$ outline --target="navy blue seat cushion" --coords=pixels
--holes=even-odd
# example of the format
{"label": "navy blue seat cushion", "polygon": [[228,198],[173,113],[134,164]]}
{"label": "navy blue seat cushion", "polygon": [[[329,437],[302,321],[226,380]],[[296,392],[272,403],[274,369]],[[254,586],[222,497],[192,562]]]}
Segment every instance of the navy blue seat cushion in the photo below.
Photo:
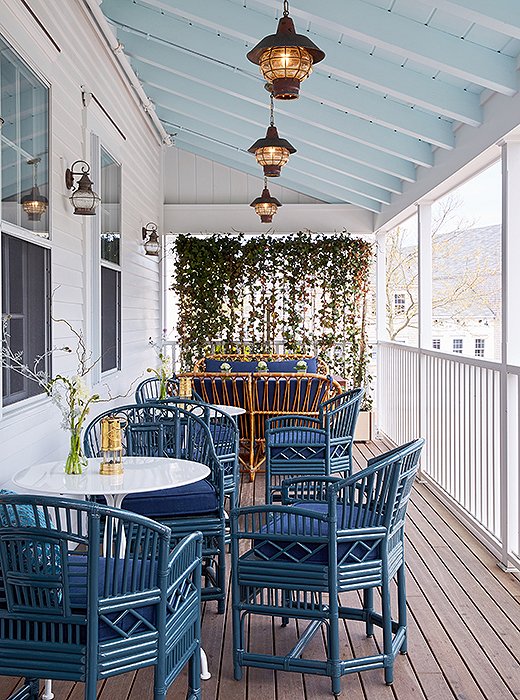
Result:
{"label": "navy blue seat cushion", "polygon": [[[68,558],[68,570],[70,598],[71,606],[75,614],[80,614],[87,609],[87,555],[70,554]],[[123,580],[124,565],[118,561],[117,572],[117,583],[113,588],[119,595],[127,592],[130,581],[134,578],[139,581],[143,564],[141,560],[136,560],[134,565],[132,557],[126,571],[125,580]],[[125,632],[129,632],[132,627],[136,624],[137,620],[133,614],[129,613],[121,617],[122,611],[109,613],[105,616],[114,623],[117,619],[117,626]],[[100,620],[98,629],[99,641],[106,641],[112,639],[122,639],[123,637],[104,621]],[[100,556],[99,561],[98,594],[100,598],[104,598],[104,583],[107,560]],[[137,608],[138,613],[153,625],[155,625],[156,611],[156,606],[151,605]],[[110,578],[113,579],[114,563],[113,559],[108,560]],[[148,581],[150,561],[144,563],[146,568],[145,577]],[[145,632],[150,630],[143,623],[138,631]],[[85,637],[80,640],[86,642],[86,630],[84,631]],[[133,565],[137,571],[134,572]]]}
{"label": "navy blue seat cushion", "polygon": [[[267,361],[268,371],[275,372],[284,372],[293,373],[297,371],[297,359],[288,359],[286,360],[279,360]],[[258,360],[250,361],[232,360],[234,361],[227,361],[231,368],[231,372],[252,372],[257,371]],[[221,366],[225,360],[217,360],[209,358],[205,360],[205,372],[221,372]],[[317,373],[317,358],[305,358],[307,366],[306,371],[310,373]]]}
{"label": "navy blue seat cushion", "polygon": [[208,480],[202,480],[189,485],[150,492],[131,494],[124,498],[122,508],[152,518],[167,518],[181,516],[211,514],[218,510],[218,498],[214,487]]}
{"label": "navy blue seat cushion", "polygon": [[[293,535],[287,540],[277,540],[276,544],[270,541],[254,540],[254,545],[255,552],[265,558],[283,562],[299,561],[305,558],[305,563],[328,564],[328,548],[321,543],[298,543],[298,535]],[[372,561],[380,558],[379,548],[375,547],[372,551],[373,541],[367,540],[366,544],[362,541],[343,543],[338,544],[337,549],[338,560],[342,560],[342,564],[354,564],[360,561]],[[262,528],[262,532],[280,532],[280,520],[282,532],[294,533],[296,531],[304,535],[315,534],[316,522],[304,519],[300,516],[283,513],[275,516],[273,522],[275,526],[269,522]],[[328,504],[319,502],[296,504],[295,507],[314,513],[326,514],[328,509]],[[321,536],[328,537],[328,522],[321,522]],[[337,505],[338,528],[341,523],[343,515],[343,506]],[[287,553],[280,553],[280,548],[285,548],[292,545]],[[348,511],[345,515],[348,520],[351,507],[347,506]],[[311,551],[316,553],[308,556]],[[311,534],[311,527],[315,528]]]}

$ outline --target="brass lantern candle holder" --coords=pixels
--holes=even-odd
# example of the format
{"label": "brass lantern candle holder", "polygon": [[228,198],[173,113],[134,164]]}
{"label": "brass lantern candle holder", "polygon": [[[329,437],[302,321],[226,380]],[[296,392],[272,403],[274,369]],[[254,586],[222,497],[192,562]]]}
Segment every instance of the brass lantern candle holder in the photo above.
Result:
{"label": "brass lantern candle holder", "polygon": [[179,377],[179,397],[184,398],[191,399],[193,394],[191,377]]}
{"label": "brass lantern candle holder", "polygon": [[124,473],[124,467],[122,459],[123,455],[122,438],[122,430],[126,423],[125,419],[115,416],[109,416],[101,419],[101,446],[100,450],[102,459],[100,466],[100,474],[105,475],[119,475]]}

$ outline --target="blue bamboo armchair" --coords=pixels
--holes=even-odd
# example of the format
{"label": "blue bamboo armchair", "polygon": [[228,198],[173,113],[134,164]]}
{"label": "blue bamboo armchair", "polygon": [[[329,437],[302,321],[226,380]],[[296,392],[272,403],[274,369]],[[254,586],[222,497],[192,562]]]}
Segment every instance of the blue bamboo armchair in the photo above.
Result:
{"label": "blue bamboo armchair", "polygon": [[163,404],[177,406],[189,411],[202,418],[209,428],[217,456],[224,472],[224,494],[230,498],[231,507],[237,506],[238,491],[239,433],[237,422],[230,415],[216,407],[195,399],[189,399],[178,397],[169,397],[157,402]]}
{"label": "blue bamboo armchair", "polygon": [[[210,476],[206,479],[187,486],[129,495],[123,501],[124,508],[157,520],[171,528],[174,539],[178,540],[196,529],[203,533],[203,573],[205,583],[202,590],[202,597],[206,600],[218,600],[218,611],[223,613],[225,604],[225,561],[226,515],[224,508],[225,487],[224,470],[216,454],[209,428],[202,418],[178,405],[146,402],[148,403],[118,407],[99,415],[87,426],[84,436],[84,452],[89,457],[100,456],[100,426],[103,416],[116,415],[126,420],[122,437],[124,454],[131,456],[161,456],[196,461],[207,465],[211,471]],[[233,478],[237,478],[236,469]]]}
{"label": "blue bamboo armchair", "polygon": [[[160,397],[160,380],[154,376],[144,380],[136,387],[135,398],[136,403],[143,403],[149,401],[157,401]],[[167,385],[166,389],[167,397],[178,396],[179,383],[177,378],[173,377],[167,380]]]}
{"label": "blue bamboo armchair", "polygon": [[[341,677],[346,674],[370,669],[383,668],[387,685],[392,683],[395,656],[407,650],[404,538],[405,514],[423,443],[421,438],[368,461],[365,469],[345,479],[332,476],[287,479],[282,486],[282,505],[255,506],[231,511],[231,530],[234,671],[236,680],[241,679],[243,667],[250,666],[324,675],[331,677],[333,695],[339,695]],[[245,620],[252,614],[281,617],[284,625],[291,619],[307,620],[309,624],[292,650],[284,655],[255,653],[244,635]],[[367,635],[372,636],[374,624],[383,628],[383,648],[366,657],[344,658],[339,647],[340,627],[345,619],[364,621]],[[323,625],[327,633],[326,659],[302,658],[306,645]],[[338,594],[356,590],[363,590],[363,604],[358,609],[339,602]],[[397,615],[391,616],[390,585],[396,576],[398,589]],[[373,603],[373,588],[381,588],[382,612],[376,612]]]}
{"label": "blue bamboo armchair", "polygon": [[[192,533],[171,550],[169,528],[138,515],[96,504],[59,498],[12,495],[0,495],[0,675],[25,677],[25,684],[10,699],[34,700],[38,698],[39,678],[85,682],[85,700],[95,700],[98,680],[149,666],[154,666],[154,700],[164,699],[171,684],[188,662],[189,700],[200,699],[200,626],[201,534]],[[100,554],[99,539],[108,536],[105,556]]]}
{"label": "blue bamboo armchair", "polygon": [[284,478],[292,476],[326,476],[339,473],[343,476],[348,476],[352,468],[352,457],[353,437],[361,403],[364,393],[364,389],[353,389],[332,398],[320,404],[318,417],[295,415],[277,416],[267,420],[265,433],[266,447],[266,503],[271,503],[274,498],[279,500],[281,484]]}

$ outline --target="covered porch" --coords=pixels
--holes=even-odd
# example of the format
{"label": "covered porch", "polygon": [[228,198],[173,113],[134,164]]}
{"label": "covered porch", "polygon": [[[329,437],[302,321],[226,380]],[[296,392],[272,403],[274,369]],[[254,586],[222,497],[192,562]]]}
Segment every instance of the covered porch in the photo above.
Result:
{"label": "covered porch", "polygon": [[[46,372],[74,377],[77,338],[90,360],[86,386],[94,400],[90,416],[134,402],[135,387],[164,356],[172,356],[175,372],[194,370],[178,363],[183,341],[171,288],[178,261],[171,252],[178,235],[281,238],[302,231],[331,238],[341,230],[372,245],[374,264],[367,299],[372,313],[367,335],[373,379],[365,387],[373,400],[371,440],[354,444],[354,470],[362,469],[370,458],[420,436],[427,439],[406,522],[410,653],[396,660],[394,685],[385,687],[380,669],[343,677],[343,693],[355,699],[494,700],[520,698],[520,333],[517,304],[520,293],[520,97],[519,86],[520,16],[515,0],[501,0],[490,8],[475,0],[355,0],[321,3],[293,0],[290,9],[298,28],[324,49],[327,57],[301,85],[301,99],[270,106],[262,77],[244,56],[261,37],[274,31],[284,5],[274,0],[72,0],[64,6],[57,0],[0,0],[0,89],[2,277],[3,328],[28,358],[47,357]],[[493,222],[497,263],[491,270],[499,289],[492,305],[464,301],[447,321],[436,313],[437,287],[448,275],[439,251],[454,231],[444,227],[438,239],[435,220],[437,203],[492,166],[498,171],[499,214]],[[56,402],[28,381],[20,384],[4,368],[0,414],[0,488],[11,489],[17,472],[66,457],[69,445]],[[217,615],[214,600],[203,603],[202,636],[212,678],[202,683],[202,697],[213,700],[265,698],[277,700],[331,698],[329,678],[249,668],[240,682],[233,680],[230,586],[224,615]],[[262,180],[260,167],[247,149],[271,119],[298,147],[277,179]],[[99,682],[98,699],[145,700],[154,696],[149,668]],[[296,643],[297,624],[282,628],[275,619],[255,617],[247,633],[260,652],[281,652]],[[380,651],[382,637],[367,639],[362,624],[343,625],[341,645],[353,657]],[[87,171],[102,199],[96,214],[78,211],[68,186]],[[389,278],[390,248],[399,227],[406,227],[402,257],[412,261],[397,286]],[[240,483],[240,505],[262,504],[266,492],[263,472],[252,481],[245,474]],[[249,205],[267,185],[279,205],[267,227]],[[80,700],[83,684],[57,680],[52,686],[56,700]],[[410,312],[412,333],[394,334],[388,316],[402,317]],[[0,698],[8,698],[22,680],[1,676]],[[171,687],[168,698],[185,696],[186,672]],[[37,189],[40,218],[22,205]],[[479,211],[473,223],[457,226],[458,241],[477,226]],[[452,256],[469,260],[473,253],[462,242]],[[325,649],[321,633],[314,638],[307,653]],[[492,316],[494,332],[475,333],[472,323],[485,327]],[[487,280],[478,278],[479,295]]]}

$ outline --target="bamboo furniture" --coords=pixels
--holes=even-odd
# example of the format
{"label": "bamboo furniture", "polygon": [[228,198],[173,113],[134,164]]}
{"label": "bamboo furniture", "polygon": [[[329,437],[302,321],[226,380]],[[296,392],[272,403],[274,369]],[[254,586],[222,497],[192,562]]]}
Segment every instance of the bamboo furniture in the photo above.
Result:
{"label": "bamboo furniture", "polygon": [[[201,534],[194,532],[171,549],[171,534],[169,528],[138,515],[83,501],[24,495],[0,495],[0,675],[25,677],[24,685],[11,696],[11,700],[38,700],[40,678],[85,682],[85,700],[96,700],[96,681],[149,666],[154,668],[154,700],[164,700],[171,684],[188,662],[188,700],[200,700],[200,622]],[[98,546],[105,530],[110,532],[114,545],[104,557]]]}
{"label": "bamboo furniture", "polygon": [[327,476],[338,473],[343,477],[349,476],[352,468],[352,450],[354,433],[361,403],[364,393],[364,389],[353,389],[320,404],[318,418],[295,415],[287,415],[267,419],[265,432],[266,456],[266,503],[270,503],[280,495],[280,487],[283,479],[292,476]]}
{"label": "bamboo furniture", "polygon": [[214,361],[222,363],[248,362],[255,366],[261,361],[268,363],[271,362],[282,363],[301,360],[316,362],[316,373],[326,375],[329,373],[327,364],[322,360],[313,356],[294,353],[285,354],[273,353],[255,353],[251,354],[242,352],[244,353],[217,353],[206,356],[196,361],[194,367],[193,371],[197,373],[209,371],[206,367],[206,360]]}
{"label": "bamboo furniture", "polygon": [[325,401],[341,393],[341,387],[338,382],[331,378],[323,375],[307,373],[281,373],[235,372],[227,374],[219,372],[211,372],[197,373],[193,372],[180,375],[191,377],[194,390],[205,403],[238,406],[245,409],[245,414],[238,417],[241,442],[246,452],[246,458],[241,460],[243,467],[253,481],[264,456],[265,430],[265,422],[268,418],[288,414],[297,414],[303,416],[318,417],[320,405]]}
{"label": "bamboo furniture", "polygon": [[[330,676],[334,696],[340,695],[342,675],[383,667],[387,685],[393,683],[393,667],[396,656],[407,649],[404,537],[405,515],[424,440],[419,439],[370,460],[366,468],[346,479],[334,477],[305,477],[285,480],[282,490],[282,505],[256,506],[233,510],[231,514],[231,540],[234,672],[236,680],[241,680],[244,666],[257,667]],[[285,626],[291,619],[299,621],[303,632],[293,649],[285,653],[262,653],[251,651],[244,629],[246,621],[252,614],[281,618]],[[344,620],[364,621],[367,636],[372,636],[375,624],[383,629],[383,642],[379,652],[365,657],[345,658],[340,642],[340,629]],[[323,627],[326,635],[326,658],[315,659],[304,654],[306,645]],[[361,607],[348,607],[337,595],[358,590],[363,592]],[[397,580],[397,611],[392,617],[391,586],[394,576]],[[381,614],[374,609],[374,588],[381,590]]]}

